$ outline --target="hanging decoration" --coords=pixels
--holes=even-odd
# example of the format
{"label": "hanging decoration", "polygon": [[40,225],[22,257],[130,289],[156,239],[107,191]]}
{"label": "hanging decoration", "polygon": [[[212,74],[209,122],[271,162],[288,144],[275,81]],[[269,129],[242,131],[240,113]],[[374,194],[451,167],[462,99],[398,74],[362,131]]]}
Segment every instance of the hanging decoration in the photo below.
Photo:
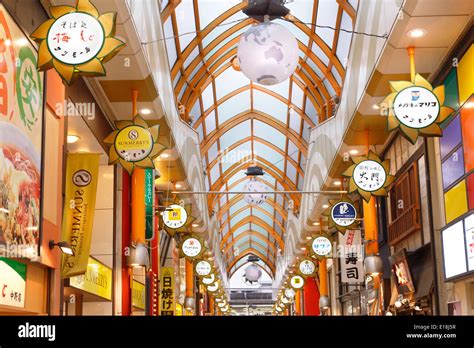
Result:
{"label": "hanging decoration", "polygon": [[301,260],[300,261],[298,265],[298,274],[304,277],[312,277],[316,275],[317,271],[317,266],[315,262],[309,258],[305,258]]}
{"label": "hanging decoration", "polygon": [[284,294],[287,298],[292,299],[294,299],[296,295],[296,291],[293,288],[289,287],[284,290]]}
{"label": "hanging decoration", "polygon": [[215,273],[210,273],[208,276],[204,277],[201,279],[203,284],[208,285],[213,284],[216,278]]}
{"label": "hanging decoration", "polygon": [[387,130],[392,131],[399,128],[404,136],[413,144],[415,144],[419,136],[430,137],[442,137],[442,130],[440,125],[454,110],[444,105],[445,99],[445,90],[444,85],[433,88],[431,84],[419,74],[415,74],[414,81],[402,81],[390,82],[390,85],[392,93],[385,98],[382,104],[387,115]]}
{"label": "hanging decoration", "polygon": [[364,200],[368,202],[372,196],[388,196],[387,189],[395,179],[395,177],[389,174],[390,162],[389,160],[382,161],[374,152],[370,151],[369,152],[368,156],[350,157],[353,163],[342,175],[350,178],[348,192],[351,193],[357,191],[362,196]]}
{"label": "hanging decoration", "polygon": [[238,47],[237,55],[239,60],[238,65],[244,75],[254,82],[263,85],[274,85],[282,82],[288,79],[295,71],[299,61],[298,48],[297,40],[291,32],[283,26],[279,24],[269,22],[265,22],[250,27],[241,37]]}
{"label": "hanging decoration", "polygon": [[352,200],[346,196],[341,199],[337,200],[328,200],[329,206],[325,211],[321,214],[328,217],[328,229],[336,228],[336,230],[344,234],[347,231],[345,230],[354,228],[357,224],[357,210]]}
{"label": "hanging decoration", "polygon": [[39,70],[43,71],[54,68],[67,84],[71,84],[79,75],[88,76],[105,76],[106,72],[103,64],[111,59],[124,47],[125,43],[115,37],[116,21],[116,13],[111,12],[100,15],[96,7],[88,0],[77,0],[76,6],[50,6],[50,14],[52,18],[44,22],[31,34],[31,38],[39,43],[39,57],[37,66]]}
{"label": "hanging decoration", "polygon": [[194,259],[199,257],[204,251],[204,244],[202,240],[197,236],[192,234],[185,237],[181,240],[179,248],[180,252],[180,257],[184,257],[190,260],[194,260]]}
{"label": "hanging decoration", "polygon": [[213,270],[213,268],[210,262],[206,260],[198,260],[195,265],[195,270],[196,274],[200,277],[205,277],[209,275]]}
{"label": "hanging decoration", "polygon": [[290,279],[290,285],[293,289],[297,290],[302,288],[304,286],[305,282],[304,278],[300,275],[293,275]]}
{"label": "hanging decoration", "polygon": [[[267,188],[265,184],[258,180],[254,177],[251,177],[245,185],[244,187],[244,191],[247,192],[244,196],[245,201],[249,204],[254,205],[261,205],[266,202],[267,197],[267,193],[261,193],[267,191]],[[253,192],[259,192],[257,193],[251,193]]]}
{"label": "hanging decoration", "polygon": [[159,154],[165,150],[165,145],[158,143],[159,129],[159,125],[149,127],[147,123],[141,116],[137,114],[132,121],[116,121],[115,124],[118,129],[109,134],[103,141],[106,144],[110,145],[109,154],[109,165],[118,163],[131,175],[135,167],[155,169],[154,160]]}
{"label": "hanging decoration", "polygon": [[310,248],[311,256],[319,260],[331,256],[333,250],[332,241],[330,237],[324,233],[319,233],[314,236],[310,242]]}
{"label": "hanging decoration", "polygon": [[177,233],[184,233],[188,232],[188,228],[196,219],[191,215],[192,211],[192,204],[184,204],[184,202],[180,202],[183,204],[177,204],[175,203],[167,206],[167,207],[162,213],[162,228],[172,237]]}

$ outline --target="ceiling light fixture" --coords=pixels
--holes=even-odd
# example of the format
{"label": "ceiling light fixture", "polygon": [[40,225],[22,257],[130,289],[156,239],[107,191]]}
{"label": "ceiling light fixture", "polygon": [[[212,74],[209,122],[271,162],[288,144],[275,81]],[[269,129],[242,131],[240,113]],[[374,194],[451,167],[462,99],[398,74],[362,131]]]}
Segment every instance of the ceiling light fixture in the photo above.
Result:
{"label": "ceiling light fixture", "polygon": [[197,228],[195,227],[199,227],[199,224],[195,223],[194,224],[193,222],[192,227]]}
{"label": "ceiling light fixture", "polygon": [[417,29],[413,29],[407,32],[407,35],[412,38],[419,38],[425,35],[426,34],[426,30],[419,28],[415,28]]}
{"label": "ceiling light fixture", "polygon": [[340,186],[341,185],[341,181],[337,180],[333,182],[333,185]]}
{"label": "ceiling light fixture", "polygon": [[294,72],[298,65],[299,58],[297,41],[294,35],[286,28],[282,25],[271,22],[271,20],[284,17],[289,13],[289,9],[285,8],[283,2],[273,1],[265,6],[263,6],[261,1],[249,2],[249,4],[243,11],[245,14],[261,23],[250,27],[241,37],[238,47],[237,55],[240,68],[244,75],[254,82],[263,85],[275,85],[288,79]]}
{"label": "ceiling light fixture", "polygon": [[152,110],[148,108],[142,108],[141,110],[140,108],[140,113],[144,115],[148,115],[152,113]]}
{"label": "ceiling light fixture", "polygon": [[329,207],[329,205],[327,204],[323,204],[322,207],[323,208],[325,209]]}
{"label": "ceiling light fixture", "polygon": [[353,155],[357,155],[359,152],[359,151],[355,149],[351,149],[350,151],[349,149],[349,154]]}
{"label": "ceiling light fixture", "polygon": [[175,186],[175,188],[179,188],[178,189],[182,187],[182,185],[178,183],[176,183]]}
{"label": "ceiling light fixture", "polygon": [[313,222],[312,225],[314,226],[318,226],[321,224],[318,222]]}
{"label": "ceiling light fixture", "polygon": [[371,107],[375,110],[379,110],[380,109],[379,105],[375,104]]}
{"label": "ceiling light fixture", "polygon": [[166,153],[162,153],[160,156],[161,158],[166,159],[170,157],[170,154]]}
{"label": "ceiling light fixture", "polygon": [[76,143],[80,138],[78,135],[67,135],[67,143],[70,144]]}

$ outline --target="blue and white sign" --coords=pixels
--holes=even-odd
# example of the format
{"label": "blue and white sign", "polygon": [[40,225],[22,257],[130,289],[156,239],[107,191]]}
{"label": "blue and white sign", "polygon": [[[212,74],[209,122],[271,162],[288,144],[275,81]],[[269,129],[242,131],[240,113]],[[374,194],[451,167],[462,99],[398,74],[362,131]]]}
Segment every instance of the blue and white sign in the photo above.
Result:
{"label": "blue and white sign", "polygon": [[356,208],[351,203],[344,201],[336,203],[333,207],[331,211],[331,217],[335,224],[342,227],[347,227],[354,223],[354,222],[357,217]]}

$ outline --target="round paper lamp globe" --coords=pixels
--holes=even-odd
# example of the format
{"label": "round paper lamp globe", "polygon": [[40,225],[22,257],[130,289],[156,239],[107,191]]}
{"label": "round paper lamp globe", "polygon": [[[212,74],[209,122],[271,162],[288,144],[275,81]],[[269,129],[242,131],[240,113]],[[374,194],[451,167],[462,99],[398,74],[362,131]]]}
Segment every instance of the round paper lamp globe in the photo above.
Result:
{"label": "round paper lamp globe", "polygon": [[[247,192],[244,196],[245,201],[249,204],[254,205],[261,205],[266,201],[267,195],[266,193],[261,193],[267,191],[266,185],[252,177],[244,186],[244,191]],[[259,192],[257,193],[251,193],[253,192]]]}
{"label": "round paper lamp globe", "polygon": [[260,278],[262,275],[262,273],[261,268],[255,265],[249,265],[245,270],[245,278],[250,281],[253,282],[257,282]]}
{"label": "round paper lamp globe", "polygon": [[238,50],[239,67],[244,74],[251,80],[256,83],[263,85],[274,85],[282,82],[289,78],[294,72],[298,64],[298,46],[297,41],[291,32],[283,26],[275,23],[265,22],[251,27],[242,35],[239,43]]}

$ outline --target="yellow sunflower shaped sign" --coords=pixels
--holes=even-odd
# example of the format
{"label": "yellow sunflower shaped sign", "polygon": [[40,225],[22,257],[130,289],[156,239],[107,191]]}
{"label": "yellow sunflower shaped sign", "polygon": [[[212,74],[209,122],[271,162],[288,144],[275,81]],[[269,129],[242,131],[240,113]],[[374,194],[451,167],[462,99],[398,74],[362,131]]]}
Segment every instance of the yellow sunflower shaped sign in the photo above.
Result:
{"label": "yellow sunflower shaped sign", "polygon": [[116,13],[111,12],[100,15],[95,6],[91,4],[89,0],[77,0],[76,6],[50,6],[50,14],[52,18],[44,22],[31,34],[31,38],[39,43],[38,70],[47,70],[54,68],[67,84],[71,84],[79,75],[90,76],[105,76],[106,72],[103,64],[112,58],[124,47],[125,43],[115,37],[116,19]]}
{"label": "yellow sunflower shaped sign", "polygon": [[104,139],[104,143],[111,145],[109,152],[109,164],[114,164],[119,163],[127,172],[131,174],[135,167],[146,168],[155,168],[153,159],[167,148],[158,142],[159,130],[159,125],[149,127],[146,121],[137,114],[132,121],[116,121],[115,124],[118,129],[114,131]]}
{"label": "yellow sunflower shaped sign", "polygon": [[174,203],[167,206],[163,212],[160,220],[162,228],[167,232],[169,236],[173,237],[175,233],[184,233],[188,232],[189,227],[196,219],[191,215],[192,209],[192,204],[178,204]]}
{"label": "yellow sunflower shaped sign", "polygon": [[329,200],[329,207],[321,214],[328,217],[328,229],[334,228],[338,231],[344,234],[347,231],[345,230],[354,228],[357,224],[357,209],[353,201],[347,197],[344,197],[338,200]]}
{"label": "yellow sunflower shaped sign", "polygon": [[385,112],[387,115],[387,130],[391,131],[399,128],[404,136],[413,144],[417,141],[419,135],[427,137],[438,137],[442,136],[442,130],[440,125],[454,110],[444,105],[445,97],[445,90],[444,85],[433,88],[431,84],[419,74],[416,74],[413,82],[409,81],[402,81],[390,82],[392,93],[386,97],[382,104],[385,106]]}
{"label": "yellow sunflower shaped sign", "polygon": [[348,192],[351,193],[357,191],[362,196],[365,201],[370,201],[371,196],[387,196],[387,187],[394,181],[395,177],[389,174],[390,164],[389,160],[382,161],[374,152],[370,151],[368,155],[369,156],[351,157],[353,163],[342,175],[350,178]]}

